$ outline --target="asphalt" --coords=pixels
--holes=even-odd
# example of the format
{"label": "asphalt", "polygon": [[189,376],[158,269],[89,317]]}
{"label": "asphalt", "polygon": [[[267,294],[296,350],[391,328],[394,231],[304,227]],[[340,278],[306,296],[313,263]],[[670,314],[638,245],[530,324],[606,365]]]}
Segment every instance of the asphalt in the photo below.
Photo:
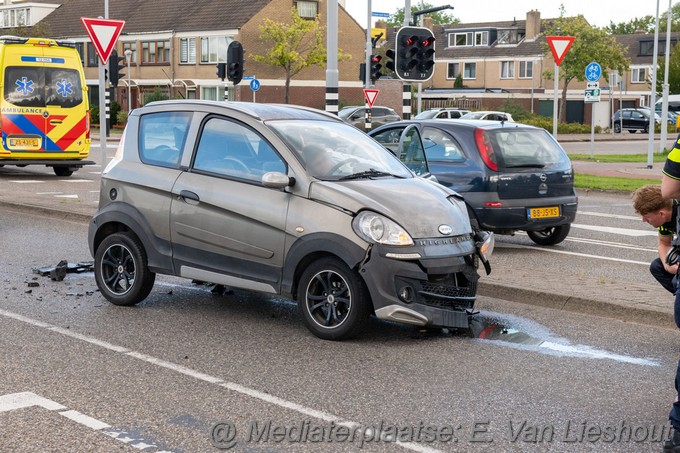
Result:
{"label": "asphalt", "polygon": [[[480,296],[551,308],[570,312],[583,313],[617,319],[626,322],[649,324],[674,328],[672,297],[656,284],[623,283],[609,284],[595,278],[581,277],[577,283],[566,281],[559,272],[535,272],[512,268],[504,268],[480,279],[478,290]],[[0,206],[20,211],[27,211],[53,218],[65,219],[88,224],[96,209],[92,205],[80,204],[63,205],[56,209],[45,202],[46,198],[36,197],[19,193],[9,197],[0,197]],[[660,179],[662,164],[657,162],[651,170],[643,163],[603,163],[594,161],[573,161],[575,173],[634,178]],[[561,141],[590,140],[590,135],[582,134],[557,139]],[[607,134],[597,134],[596,140],[614,140]]]}

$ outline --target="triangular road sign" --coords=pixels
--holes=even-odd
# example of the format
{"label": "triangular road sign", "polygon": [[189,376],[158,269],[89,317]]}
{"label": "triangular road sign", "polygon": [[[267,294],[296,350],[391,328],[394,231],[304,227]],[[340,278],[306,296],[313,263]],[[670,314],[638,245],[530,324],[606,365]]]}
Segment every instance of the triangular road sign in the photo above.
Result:
{"label": "triangular road sign", "polygon": [[372,108],[375,101],[379,93],[379,90],[375,89],[364,89],[364,95],[365,99],[369,106],[370,107]]}
{"label": "triangular road sign", "polygon": [[555,62],[559,67],[560,65],[574,41],[576,37],[572,36],[546,36],[546,39],[552,52]]}
{"label": "triangular road sign", "polygon": [[97,53],[103,64],[107,63],[110,56],[120,35],[125,22],[121,20],[86,18],[81,16],[81,20],[92,42]]}

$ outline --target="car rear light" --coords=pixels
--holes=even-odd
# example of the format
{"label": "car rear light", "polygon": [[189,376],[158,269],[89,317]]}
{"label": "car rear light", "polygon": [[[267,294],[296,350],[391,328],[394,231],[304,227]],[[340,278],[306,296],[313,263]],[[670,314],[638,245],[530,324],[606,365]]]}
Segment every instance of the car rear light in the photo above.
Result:
{"label": "car rear light", "polygon": [[484,203],[485,207],[498,208],[502,207],[502,203],[500,202],[486,202]]}
{"label": "car rear light", "polygon": [[475,139],[478,149],[483,160],[486,166],[490,169],[494,171],[498,171],[498,166],[496,158],[494,149],[492,144],[487,133],[482,129],[475,129]]}

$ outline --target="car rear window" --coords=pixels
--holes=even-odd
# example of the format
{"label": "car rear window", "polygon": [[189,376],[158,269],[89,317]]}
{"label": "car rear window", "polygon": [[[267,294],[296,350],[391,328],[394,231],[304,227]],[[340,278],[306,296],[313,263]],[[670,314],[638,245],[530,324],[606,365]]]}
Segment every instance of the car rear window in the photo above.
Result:
{"label": "car rear window", "polygon": [[489,130],[485,131],[489,137],[499,161],[499,167],[512,168],[527,167],[538,168],[549,167],[570,162],[567,155],[557,142],[544,130],[537,130],[513,128]]}
{"label": "car rear window", "polygon": [[74,69],[47,67],[10,66],[5,69],[4,80],[4,97],[6,101],[16,106],[31,107],[42,107],[53,105],[68,108],[76,106],[83,102],[83,91],[79,72]]}

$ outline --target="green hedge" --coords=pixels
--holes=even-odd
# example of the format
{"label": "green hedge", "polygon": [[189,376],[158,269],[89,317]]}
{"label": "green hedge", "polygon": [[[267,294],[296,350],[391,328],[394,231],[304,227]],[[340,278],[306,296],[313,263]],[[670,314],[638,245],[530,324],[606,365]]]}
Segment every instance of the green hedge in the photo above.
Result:
{"label": "green hedge", "polygon": [[[558,134],[583,134],[591,132],[591,124],[569,123],[558,123]],[[548,132],[552,133],[553,123],[552,117],[545,117],[537,115],[534,115],[520,121],[523,123],[546,129]],[[602,133],[602,127],[598,125],[599,126],[595,126],[595,133]]]}

